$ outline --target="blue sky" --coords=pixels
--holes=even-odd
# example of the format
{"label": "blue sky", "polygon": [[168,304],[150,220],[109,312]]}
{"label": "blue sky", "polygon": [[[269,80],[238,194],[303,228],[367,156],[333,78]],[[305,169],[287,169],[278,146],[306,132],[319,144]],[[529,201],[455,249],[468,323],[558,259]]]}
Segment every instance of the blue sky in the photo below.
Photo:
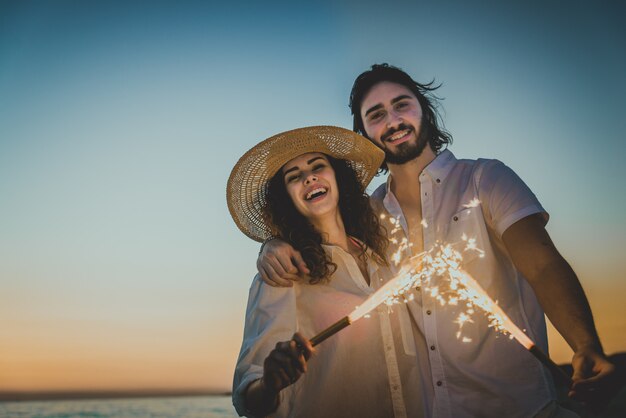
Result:
{"label": "blue sky", "polygon": [[[624,11],[618,2],[521,2],[517,4],[449,2],[231,2],[218,5],[200,2],[40,2],[0,1],[0,301],[0,324],[11,342],[0,347],[0,388],[140,387],[163,386],[227,388],[240,341],[248,286],[252,278],[258,246],[240,233],[228,215],[225,200],[225,182],[236,159],[257,142],[280,131],[318,123],[351,127],[347,98],[354,78],[373,63],[388,62],[404,69],[418,80],[441,82],[442,118],[455,140],[450,150],[462,158],[495,157],[509,165],[530,185],[552,217],[548,228],[558,247],[575,268],[588,294],[608,350],[625,350],[618,336],[626,332],[626,311],[609,297],[624,288],[620,263],[626,241],[624,144],[626,97],[626,51],[619,40],[626,38],[620,19]],[[91,370],[92,380],[70,373],[62,380],[50,370],[69,370]],[[552,353],[567,361],[566,350]],[[144,378],[123,374],[130,366],[134,373]]]}

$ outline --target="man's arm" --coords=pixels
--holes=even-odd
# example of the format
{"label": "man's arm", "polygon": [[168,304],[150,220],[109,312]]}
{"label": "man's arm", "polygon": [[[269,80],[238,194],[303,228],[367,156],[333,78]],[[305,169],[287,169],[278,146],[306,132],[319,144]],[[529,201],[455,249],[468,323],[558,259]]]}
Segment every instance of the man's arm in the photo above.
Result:
{"label": "man's arm", "polygon": [[305,275],[310,273],[300,253],[289,244],[276,237],[264,244],[257,260],[257,268],[261,277],[265,283],[271,286],[286,287],[291,287],[294,281],[298,281],[301,275]]}
{"label": "man's arm", "polygon": [[593,403],[610,395],[610,387],[615,374],[615,367],[607,360],[598,337],[589,305],[581,285],[575,273],[567,262],[559,253],[544,227],[545,221],[538,213],[524,218],[510,226],[503,234],[503,241],[517,269],[527,278],[548,318],[574,351],[572,363],[574,383],[568,396],[581,401]]}

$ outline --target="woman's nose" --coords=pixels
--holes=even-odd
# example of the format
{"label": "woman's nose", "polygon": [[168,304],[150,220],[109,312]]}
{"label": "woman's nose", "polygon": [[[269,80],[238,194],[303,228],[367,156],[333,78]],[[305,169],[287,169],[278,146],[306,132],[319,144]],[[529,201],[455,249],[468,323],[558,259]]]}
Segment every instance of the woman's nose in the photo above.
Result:
{"label": "woman's nose", "polygon": [[317,176],[314,174],[310,174],[306,176],[305,180],[305,184],[309,184],[318,180]]}

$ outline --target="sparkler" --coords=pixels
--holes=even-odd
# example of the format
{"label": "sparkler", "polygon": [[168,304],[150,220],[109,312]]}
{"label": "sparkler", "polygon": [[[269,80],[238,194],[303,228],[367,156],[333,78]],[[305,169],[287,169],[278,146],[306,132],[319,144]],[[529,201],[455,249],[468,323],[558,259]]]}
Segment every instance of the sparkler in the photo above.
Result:
{"label": "sparkler", "polygon": [[[365,302],[357,307],[352,313],[336,322],[310,339],[313,346],[315,346],[346,327],[350,325],[384,302],[391,306],[398,298],[403,297],[406,292],[411,289],[414,281],[412,275],[410,275],[407,266],[401,272],[370,296]],[[412,257],[413,261],[417,260],[420,256]]]}
{"label": "sparkler", "polygon": [[[443,305],[458,305],[460,301],[465,302],[466,310],[460,313],[456,321],[460,328],[467,322],[472,322],[471,317],[475,308],[479,308],[485,312],[489,320],[489,327],[508,335],[517,341],[524,347],[561,381],[569,387],[573,384],[571,378],[543,352],[535,344],[506,314],[499,305],[493,301],[475,279],[460,268],[463,256],[450,245],[443,244],[430,250],[411,257],[405,262],[397,275],[374,293],[361,305],[356,308],[352,313],[333,324],[309,340],[315,346],[354,322],[384,302],[389,306],[413,299],[410,289],[420,285],[428,285],[425,289],[427,295],[433,297]],[[392,243],[398,245],[398,250],[390,258],[397,265],[402,261],[401,254],[411,246],[406,239],[399,241],[392,237]],[[484,254],[483,250],[477,249],[475,240],[463,235],[462,239],[465,244],[465,251],[477,251],[481,258]],[[433,284],[433,277],[443,277],[448,279],[449,289],[443,289]],[[392,234],[401,228],[397,220],[390,218],[393,227]],[[456,337],[461,336],[460,330]],[[471,207],[476,202],[470,202]],[[471,341],[464,338],[463,341]]]}

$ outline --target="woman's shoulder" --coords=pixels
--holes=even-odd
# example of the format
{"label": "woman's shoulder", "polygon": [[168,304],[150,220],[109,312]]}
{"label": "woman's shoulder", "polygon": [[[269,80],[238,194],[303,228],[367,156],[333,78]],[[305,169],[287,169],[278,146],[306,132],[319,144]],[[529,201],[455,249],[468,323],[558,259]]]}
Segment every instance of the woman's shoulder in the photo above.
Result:
{"label": "woman's shoulder", "polygon": [[[253,278],[250,287],[250,293],[258,293],[270,295],[278,294],[278,295],[282,294],[286,292],[295,292],[297,287],[302,284],[298,281],[294,281],[291,287],[275,285],[277,286],[267,284],[258,272]],[[308,281],[308,278],[301,278],[300,281],[304,282]]]}

